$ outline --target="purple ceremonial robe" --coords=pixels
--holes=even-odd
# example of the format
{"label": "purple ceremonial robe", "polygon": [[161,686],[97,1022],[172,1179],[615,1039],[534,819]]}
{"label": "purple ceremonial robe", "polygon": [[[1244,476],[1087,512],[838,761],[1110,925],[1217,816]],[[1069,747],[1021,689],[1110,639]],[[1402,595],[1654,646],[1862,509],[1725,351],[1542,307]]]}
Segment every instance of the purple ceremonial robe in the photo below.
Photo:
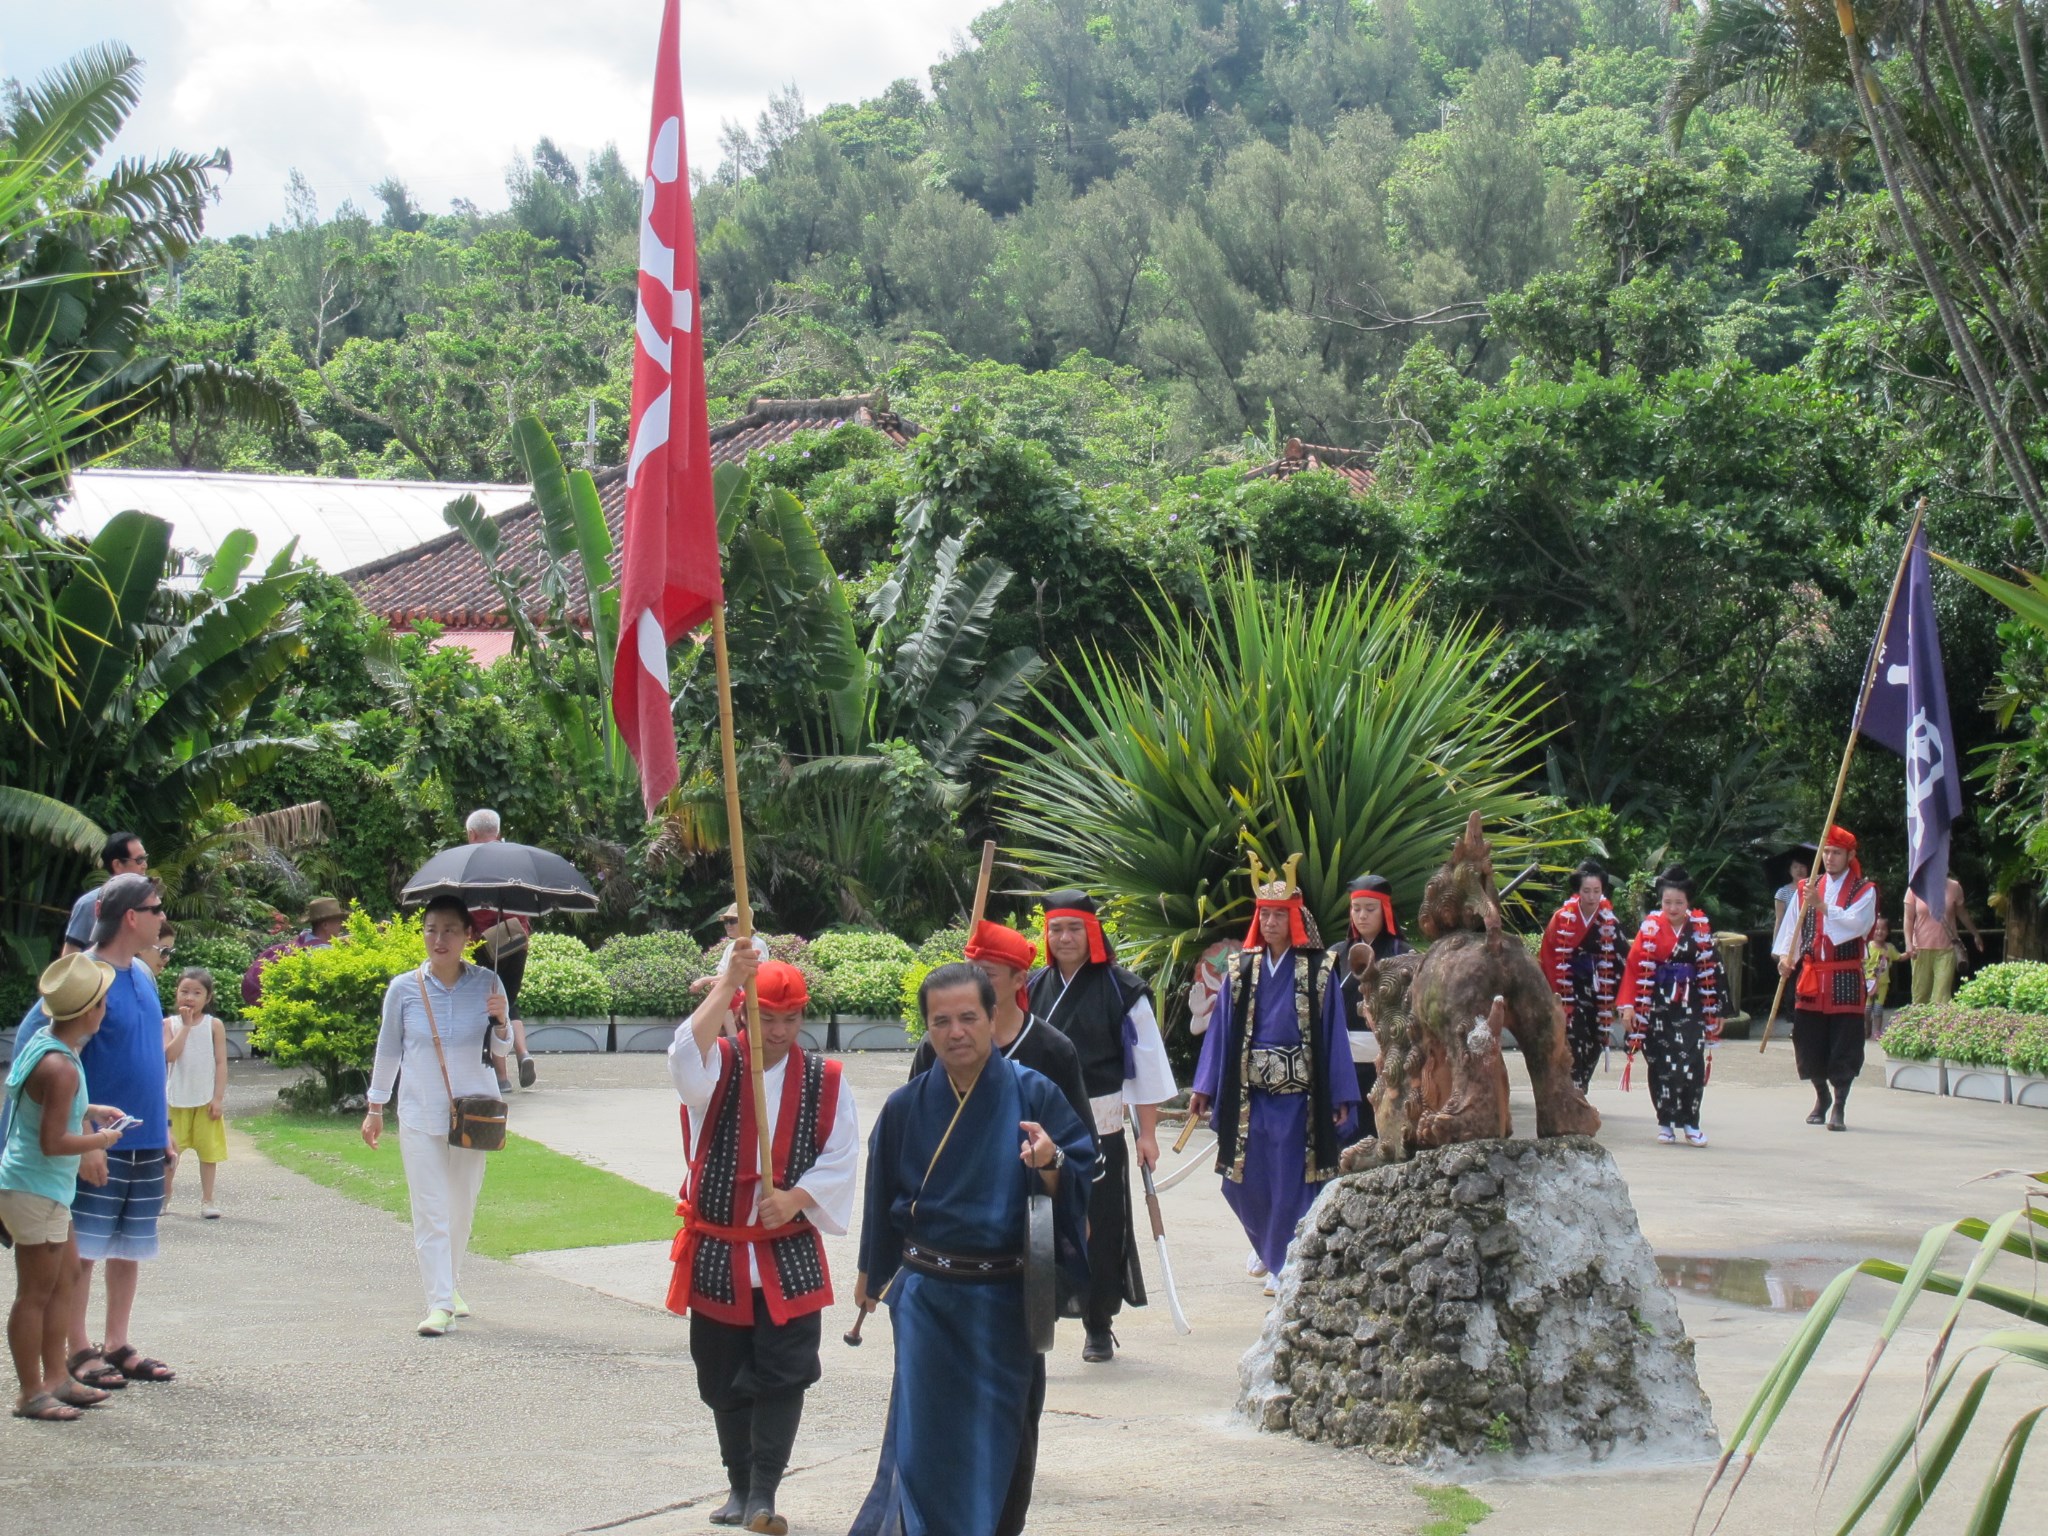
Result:
{"label": "purple ceremonial robe", "polygon": [[[1223,1180],[1223,1196],[1239,1219],[1262,1263],[1277,1276],[1284,1266],[1288,1243],[1323,1186],[1307,1178],[1309,1094],[1275,1094],[1246,1084],[1247,1127],[1243,1181]],[[1275,970],[1263,954],[1252,1029],[1252,1045],[1290,1046],[1299,1044],[1294,978],[1297,956],[1291,949]],[[1331,1105],[1355,1123],[1358,1087],[1346,1029],[1332,1027],[1336,1012],[1327,996],[1319,1012],[1315,1044],[1318,1074],[1327,1073]],[[1233,1026],[1237,980],[1233,964],[1207,1030],[1192,1090],[1215,1099],[1221,1087],[1224,1053],[1241,1048]],[[1341,988],[1332,978],[1327,991],[1341,997]]]}

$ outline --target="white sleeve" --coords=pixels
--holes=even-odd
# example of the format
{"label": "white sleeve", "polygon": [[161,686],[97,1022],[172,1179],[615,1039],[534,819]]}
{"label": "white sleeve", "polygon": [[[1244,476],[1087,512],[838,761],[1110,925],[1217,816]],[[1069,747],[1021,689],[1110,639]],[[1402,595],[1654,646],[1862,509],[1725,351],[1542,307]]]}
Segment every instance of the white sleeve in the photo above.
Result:
{"label": "white sleeve", "polygon": [[403,1038],[403,1002],[401,985],[408,971],[388,985],[385,995],[370,1084],[365,1098],[371,1106],[382,1105],[389,1101],[401,1066]]}
{"label": "white sleeve", "polygon": [[720,1050],[715,1036],[708,1052],[699,1052],[692,1028],[692,1016],[681,1021],[676,1030],[667,1054],[670,1076],[682,1102],[691,1112],[693,1124],[700,1118],[717,1087],[721,1071]]}
{"label": "white sleeve", "polygon": [[1801,908],[1800,900],[1796,894],[1788,901],[1774,937],[1772,954],[1780,958],[1793,956]]}
{"label": "white sleeve", "polygon": [[1178,1092],[1159,1026],[1149,998],[1141,997],[1128,1013],[1137,1033],[1134,1053],[1135,1074],[1123,1084],[1124,1103],[1131,1105],[1155,1105],[1172,1099]]}
{"label": "white sleeve", "polygon": [[1867,935],[1873,926],[1876,913],[1876,887],[1867,884],[1857,901],[1846,907],[1827,906],[1825,914],[1826,934],[1831,943],[1840,944],[1861,939]]}
{"label": "white sleeve", "polygon": [[842,1078],[839,1083],[832,1129],[813,1166],[797,1182],[796,1187],[808,1193],[817,1204],[806,1213],[806,1219],[828,1235],[843,1235],[848,1231],[857,1197],[859,1149],[857,1113],[853,1094]]}
{"label": "white sleeve", "polygon": [[[716,975],[723,976],[728,968],[730,959],[738,940],[736,938],[727,941],[722,951],[716,969]],[[762,961],[772,957],[766,941],[761,935],[757,934],[752,937],[756,954]]]}

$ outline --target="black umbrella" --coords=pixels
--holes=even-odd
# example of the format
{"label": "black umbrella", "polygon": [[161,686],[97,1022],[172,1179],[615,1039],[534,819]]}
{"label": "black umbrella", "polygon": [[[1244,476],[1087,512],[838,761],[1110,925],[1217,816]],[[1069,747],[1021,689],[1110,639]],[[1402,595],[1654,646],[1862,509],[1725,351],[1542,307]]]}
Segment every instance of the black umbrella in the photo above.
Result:
{"label": "black umbrella", "polygon": [[598,896],[581,874],[566,860],[546,850],[512,842],[496,841],[454,847],[433,856],[407,883],[401,895],[402,906],[419,906],[439,896],[453,895],[469,906],[492,909],[505,914],[536,917],[557,913],[588,913],[597,910]]}

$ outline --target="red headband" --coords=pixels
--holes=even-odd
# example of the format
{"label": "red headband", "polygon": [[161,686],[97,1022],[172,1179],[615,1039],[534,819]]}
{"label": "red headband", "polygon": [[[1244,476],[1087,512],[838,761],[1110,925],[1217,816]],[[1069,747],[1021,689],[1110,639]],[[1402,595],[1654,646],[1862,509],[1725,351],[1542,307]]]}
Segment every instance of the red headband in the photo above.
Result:
{"label": "red headband", "polygon": [[1825,839],[1825,845],[1842,849],[1854,853],[1859,845],[1854,834],[1844,827],[1837,825],[1831,827]]}
{"label": "red headband", "polygon": [[755,981],[756,994],[760,1008],[775,1012],[788,1012],[807,1008],[809,1001],[807,982],[801,970],[794,965],[777,960],[762,961],[758,968]]}
{"label": "red headband", "polygon": [[[1350,892],[1350,900],[1354,902],[1363,897],[1378,905],[1382,912],[1384,932],[1390,936],[1399,937],[1398,919],[1391,896],[1384,892],[1369,889]],[[1360,938],[1355,920],[1350,927],[1351,936],[1354,940]]]}
{"label": "red headband", "polygon": [[1109,954],[1099,919],[1095,913],[1073,908],[1053,908],[1045,910],[1043,932],[1046,963],[1053,964],[1049,941],[1049,926],[1054,919],[1073,919],[1081,921],[1087,930],[1089,942],[1089,958],[1092,963],[1100,964],[1108,962]]}
{"label": "red headband", "polygon": [[1256,900],[1254,914],[1243,945],[1247,951],[1265,947],[1260,928],[1259,914],[1267,910],[1286,910],[1290,915],[1290,943],[1295,946],[1307,948],[1311,942],[1307,931],[1302,897],[1298,894],[1283,900],[1261,898]]}
{"label": "red headband", "polygon": [[1031,1005],[1025,979],[1035,962],[1036,951],[1029,938],[1004,925],[984,920],[975,928],[963,950],[964,957],[972,962],[1006,966],[1016,971],[1019,977],[1016,997],[1019,1007],[1028,1013]]}

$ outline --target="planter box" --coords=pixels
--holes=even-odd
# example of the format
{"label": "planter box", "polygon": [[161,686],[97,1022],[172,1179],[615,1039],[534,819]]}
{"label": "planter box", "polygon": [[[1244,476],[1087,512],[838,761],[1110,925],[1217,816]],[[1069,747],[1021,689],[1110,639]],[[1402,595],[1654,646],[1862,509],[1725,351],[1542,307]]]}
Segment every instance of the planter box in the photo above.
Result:
{"label": "planter box", "polygon": [[253,1054],[249,1045],[250,1026],[242,1023],[229,1023],[223,1022],[228,1057],[232,1060],[240,1060],[251,1059]]}
{"label": "planter box", "polygon": [[1939,1094],[1947,1092],[1942,1062],[1935,1060],[1915,1060],[1899,1058],[1887,1058],[1884,1064],[1886,1086],[1906,1091]]}
{"label": "planter box", "polygon": [[2010,1102],[2016,1106],[2033,1107],[2048,1109],[2048,1077],[2038,1076],[2016,1072],[2009,1072]]}
{"label": "planter box", "polygon": [[2010,1102],[2008,1076],[2004,1066],[1988,1067],[1949,1061],[1944,1063],[1946,1071],[1947,1093],[1955,1097],[2002,1104]]}
{"label": "planter box", "polygon": [[903,1022],[897,1018],[876,1018],[841,1016],[836,1020],[841,1051],[909,1051],[914,1048]]}
{"label": "planter box", "polygon": [[590,1018],[529,1018],[524,1021],[528,1049],[535,1053],[575,1053],[602,1052],[607,1049],[611,1020],[607,1017]]}
{"label": "planter box", "polygon": [[674,1038],[679,1019],[654,1016],[614,1016],[612,1049],[619,1052],[667,1052]]}
{"label": "planter box", "polygon": [[823,1052],[829,1049],[830,1020],[806,1018],[799,1029],[798,1046],[806,1052]]}

